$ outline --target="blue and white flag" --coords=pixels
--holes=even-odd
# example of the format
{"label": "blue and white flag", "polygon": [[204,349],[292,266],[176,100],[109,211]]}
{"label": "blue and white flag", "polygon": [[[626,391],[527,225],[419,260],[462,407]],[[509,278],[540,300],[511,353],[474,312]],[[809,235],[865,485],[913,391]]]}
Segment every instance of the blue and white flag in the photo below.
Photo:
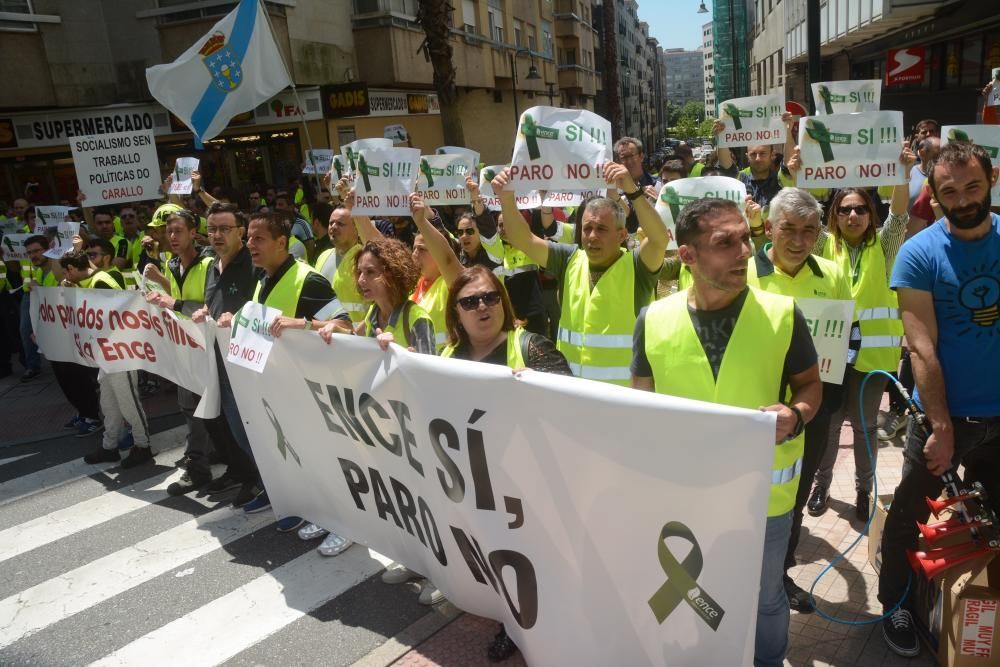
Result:
{"label": "blue and white flag", "polygon": [[209,33],[199,40],[172,63],[146,69],[147,84],[153,97],[189,127],[195,135],[196,145],[219,134],[234,116],[253,109],[265,102],[291,83],[259,0],[241,0],[238,7],[216,24]]}

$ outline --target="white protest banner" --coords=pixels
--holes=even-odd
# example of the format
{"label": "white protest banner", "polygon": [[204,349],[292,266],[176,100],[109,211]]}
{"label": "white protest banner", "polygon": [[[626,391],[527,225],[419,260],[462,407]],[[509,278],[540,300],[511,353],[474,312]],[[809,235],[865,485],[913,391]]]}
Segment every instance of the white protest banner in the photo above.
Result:
{"label": "white protest banner", "polygon": [[350,176],[352,172],[349,164],[345,158],[339,154],[335,154],[332,159],[330,171],[332,180],[334,184],[345,176]]}
{"label": "white protest banner", "polygon": [[520,195],[536,190],[575,190],[598,189],[607,186],[603,176],[603,164],[613,160],[611,122],[596,114],[586,110],[538,106],[527,109],[520,117],[511,164],[510,188]]}
{"label": "white protest banner", "polygon": [[579,206],[589,199],[597,197],[607,197],[607,189],[568,192],[547,191],[540,206],[558,208]]}
{"label": "white protest banner", "polygon": [[1000,68],[992,68],[992,86],[991,90],[988,94],[985,104],[987,106],[1000,106]]}
{"label": "white protest banner", "polygon": [[754,144],[776,144],[785,142],[785,127],[781,117],[785,110],[785,97],[783,93],[733,99],[723,102],[720,106],[720,118],[725,124],[725,130],[716,136],[717,147],[736,147]]}
{"label": "white protest banner", "polygon": [[200,162],[198,158],[190,157],[178,157],[176,161],[173,173],[173,178],[169,190],[169,194],[191,194],[193,189],[192,175],[194,171],[198,170]]}
{"label": "white protest banner", "polygon": [[38,218],[37,225],[46,226],[58,225],[66,220],[71,207],[54,205],[52,206],[36,206],[35,210]]}
{"label": "white protest banner", "polygon": [[809,299],[795,298],[796,304],[805,316],[817,352],[820,375],[823,383],[842,384],[846,366],[851,328],[854,312],[854,300]]}
{"label": "white protest banner", "polygon": [[156,147],[151,129],[145,131],[75,137],[69,141],[79,187],[86,197],[86,206],[90,207],[118,203],[155,199],[159,197],[160,173]]}
{"label": "white protest banner", "polygon": [[467,163],[467,157],[460,155],[425,155],[420,157],[417,190],[423,197],[426,204],[462,204],[467,205],[471,203],[471,194],[465,185],[465,177],[471,173]]}
{"label": "white protest banner", "polygon": [[281,315],[281,311],[256,302],[248,302],[233,315],[231,334],[226,361],[260,373],[265,367],[274,339],[270,332],[270,325],[274,318]]}
{"label": "white protest banner", "polygon": [[334,153],[333,149],[318,149],[308,150],[305,151],[305,161],[302,169],[302,173],[307,174],[324,174],[330,172]]}
{"label": "white protest banner", "polygon": [[699,199],[711,197],[726,199],[736,202],[742,210],[747,193],[745,185],[739,180],[723,176],[709,176],[705,177],[694,177],[675,180],[663,185],[659,192],[655,207],[666,227],[670,237],[667,249],[677,249],[674,230],[680,211],[688,204]]}
{"label": "white protest banner", "polygon": [[[313,332],[288,331],[276,341],[262,376],[232,364],[227,366],[259,469],[277,516],[303,516],[427,576],[460,610],[500,620],[530,665],[745,665],[751,661],[775,430],[773,413],[736,409],[566,377],[527,372],[516,378],[509,368],[411,353],[395,345],[385,353],[369,338],[335,335],[329,346]],[[623,426],[628,424],[628,440],[644,446],[623,446]]]}
{"label": "white protest banner", "polygon": [[817,115],[829,115],[837,113],[851,113],[880,110],[882,80],[847,80],[815,83],[811,85]]}
{"label": "white protest banner", "polygon": [[398,143],[405,143],[408,141],[409,137],[407,130],[402,124],[393,124],[384,126],[384,138],[392,141],[394,145]]}
{"label": "white protest banner", "polygon": [[356,159],[359,152],[364,149],[389,149],[393,147],[393,143],[391,139],[377,138],[369,138],[365,139],[360,139],[341,146],[341,155],[344,160],[344,167],[349,170],[349,174],[354,174],[356,167]]}
{"label": "white protest banner", "polygon": [[[954,141],[968,141],[980,146],[988,153],[994,166],[998,166],[998,157],[1000,157],[1000,125],[992,125],[980,124],[978,125],[952,125],[942,127],[941,140],[942,146]],[[1000,181],[991,189],[991,196],[994,204],[1000,203]]]}
{"label": "white protest banner", "polygon": [[801,188],[814,188],[859,186],[864,187],[904,184],[908,177],[900,161],[903,140],[903,114],[899,110],[807,117],[800,122],[799,139],[802,167],[798,170],[797,185]]}
{"label": "white protest banner", "polygon": [[96,367],[108,372],[144,370],[165,378],[204,397],[196,415],[209,418],[218,414],[218,405],[204,399],[207,393],[217,396],[217,392],[207,390],[217,388],[217,372],[214,355],[205,351],[214,343],[214,329],[179,317],[172,312],[147,303],[141,293],[136,291],[51,287],[31,289],[31,319],[38,346],[48,359]]}
{"label": "white protest banner", "polygon": [[480,167],[480,153],[474,150],[463,147],[455,146],[440,146],[434,152],[439,155],[450,155],[454,154],[466,157],[466,163],[469,167],[470,172],[478,172]]}
{"label": "white protest banner", "polygon": [[[490,165],[480,170],[480,178],[479,182],[480,194],[484,199],[487,210],[498,212],[502,209],[499,197],[494,191],[492,185],[492,179],[508,165]],[[528,210],[538,208],[542,205],[541,193],[536,190],[527,193],[514,195],[518,210]]]}
{"label": "white protest banner", "polygon": [[415,189],[420,159],[420,150],[415,148],[390,148],[386,149],[363,149],[356,155],[356,170],[355,183],[356,193],[354,211],[355,215],[409,215],[409,196]]}
{"label": "white protest banner", "polygon": [[26,251],[24,246],[24,242],[37,234],[32,233],[30,234],[4,234],[2,239],[3,255],[3,261],[9,261],[27,259]]}

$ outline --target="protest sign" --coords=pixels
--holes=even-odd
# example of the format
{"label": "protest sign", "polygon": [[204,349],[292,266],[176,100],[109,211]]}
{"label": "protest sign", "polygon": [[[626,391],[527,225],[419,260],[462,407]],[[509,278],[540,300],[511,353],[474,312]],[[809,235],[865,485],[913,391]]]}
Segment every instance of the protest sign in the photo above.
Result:
{"label": "protest sign", "polygon": [[398,143],[407,143],[409,139],[409,135],[404,125],[398,124],[393,124],[384,126],[384,138],[392,141],[394,145]]}
{"label": "protest sign", "polygon": [[735,147],[759,144],[770,144],[783,143],[786,137],[782,115],[785,110],[785,97],[783,93],[733,99],[723,102],[720,106],[720,119],[725,123],[725,130],[716,136],[717,147]]}
{"label": "protest sign", "polygon": [[342,178],[351,175],[351,170],[346,158],[336,153],[332,158],[330,171],[331,175],[331,179],[334,184]]}
{"label": "protest sign", "polygon": [[471,194],[465,185],[465,177],[471,173],[465,156],[453,154],[454,155],[426,155],[420,157],[417,188],[427,204],[462,204],[467,205],[471,203]]}
{"label": "protest sign", "polygon": [[[743,665],[751,661],[775,430],[773,413],[723,407],[567,377],[528,372],[515,377],[509,368],[410,353],[394,345],[385,353],[369,338],[336,335],[329,346],[313,332],[289,331],[276,340],[262,377],[233,364],[227,367],[255,457],[277,516],[303,516],[427,576],[460,610],[500,620],[531,665]],[[648,446],[622,447],[622,424],[628,424],[629,439]]]}
{"label": "protest sign", "polygon": [[79,186],[86,198],[86,206],[91,207],[109,204],[155,199],[159,197],[160,175],[157,153],[152,130],[76,137],[69,141]]}
{"label": "protest sign", "polygon": [[360,139],[341,146],[341,155],[344,161],[343,166],[352,176],[356,169],[356,159],[359,151],[365,149],[391,149],[393,145],[392,139],[377,138],[369,138],[365,139]]}
{"label": "protest sign", "polygon": [[189,194],[193,191],[192,173],[198,169],[200,162],[198,158],[190,157],[178,157],[175,163],[172,181],[169,190],[169,194]]}
{"label": "protest sign", "polygon": [[881,80],[848,80],[814,83],[811,87],[817,115],[828,115],[838,113],[852,113],[870,111],[879,111],[880,107],[881,89],[882,84]]}
{"label": "protest sign", "polygon": [[248,302],[233,316],[231,334],[226,361],[260,373],[266,364],[274,339],[270,332],[270,325],[274,318],[281,315],[281,311],[256,302]]}
{"label": "protest sign", "polygon": [[842,384],[846,366],[851,328],[854,312],[854,300],[807,299],[795,298],[796,304],[806,318],[818,357],[818,364],[821,378],[824,383]]}
{"label": "protest sign", "polygon": [[466,159],[466,163],[469,167],[470,173],[477,173],[480,168],[480,152],[463,147],[455,146],[440,146],[434,152],[439,155],[463,155]]}
{"label": "protest sign", "polygon": [[[982,147],[989,155],[994,166],[998,166],[998,158],[1000,158],[1000,125],[951,125],[942,127],[941,144],[943,146],[953,141],[970,141]],[[1000,203],[1000,181],[992,187],[991,196],[994,203]]]}
{"label": "protest sign", "polygon": [[67,250],[72,248],[72,241],[73,237],[79,234],[80,223],[71,221],[62,221],[46,225],[37,224],[35,230],[35,234],[45,236],[48,242],[48,249],[62,248]]}
{"label": "protest sign", "polygon": [[302,174],[324,174],[330,171],[332,163],[334,151],[331,149],[318,149],[308,150],[305,151],[305,161],[302,170]]}
{"label": "protest sign", "polygon": [[613,160],[611,141],[612,132],[610,122],[597,114],[584,110],[537,106],[529,109],[520,116],[511,165],[511,179],[509,188],[522,195],[535,190],[575,190],[598,189],[607,186],[603,176],[603,164]]}
{"label": "protest sign", "polygon": [[[31,321],[39,348],[48,359],[96,367],[108,372],[143,370],[161,376],[202,396],[213,395],[217,401],[217,372],[214,355],[205,351],[214,343],[214,329],[178,317],[175,313],[147,303],[141,293],[136,291],[51,287],[31,289]],[[203,399],[196,414],[208,418],[218,414],[218,404]]]}
{"label": "protest sign", "polygon": [[[480,178],[479,182],[480,194],[484,199],[487,210],[499,212],[502,208],[499,197],[493,190],[492,181],[495,176],[508,166],[506,165],[490,165],[480,170]],[[518,210],[528,210],[540,207],[542,203],[541,194],[537,190],[526,193],[514,195]]]}
{"label": "protest sign", "polygon": [[597,197],[607,197],[607,189],[594,190],[565,192],[550,191],[546,192],[541,204],[544,207],[574,207],[582,205],[587,200]]}
{"label": "protest sign", "polygon": [[420,150],[413,148],[398,148],[376,149],[364,148],[356,155],[356,172],[355,183],[356,193],[354,209],[354,215],[410,215],[408,195],[415,190],[420,160]]}
{"label": "protest sign", "polygon": [[987,106],[1000,106],[1000,68],[992,68],[992,87],[987,96],[985,104]]}
{"label": "protest sign", "polygon": [[37,218],[36,231],[38,226],[48,226],[57,225],[67,219],[69,210],[71,210],[71,207],[65,206],[35,206]]}
{"label": "protest sign", "polygon": [[26,251],[24,245],[24,241],[36,235],[32,233],[30,234],[4,234],[1,242],[3,249],[3,261],[9,261],[27,259]]}
{"label": "protest sign", "polygon": [[899,159],[904,139],[902,111],[881,111],[851,114],[838,114],[805,118],[800,122],[799,141],[802,165],[797,174],[797,186],[803,188],[896,185],[905,183],[908,177]]}
{"label": "protest sign", "polygon": [[655,208],[667,228],[670,238],[667,249],[677,249],[675,234],[675,224],[681,210],[688,204],[699,199],[710,197],[726,199],[736,202],[742,210],[747,193],[745,185],[739,180],[723,176],[708,176],[679,179],[663,185],[658,195]]}

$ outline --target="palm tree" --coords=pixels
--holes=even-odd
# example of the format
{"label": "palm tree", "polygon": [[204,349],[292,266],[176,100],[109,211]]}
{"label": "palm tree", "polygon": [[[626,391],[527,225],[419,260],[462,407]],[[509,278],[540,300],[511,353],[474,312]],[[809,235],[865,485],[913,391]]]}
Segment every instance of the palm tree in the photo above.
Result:
{"label": "palm tree", "polygon": [[430,58],[433,69],[433,83],[439,98],[444,141],[446,145],[465,146],[464,135],[458,108],[458,89],[456,83],[456,70],[452,61],[453,48],[449,42],[450,30],[450,12],[454,10],[447,0],[420,0],[416,20],[422,27],[426,36],[422,46],[425,56]]}
{"label": "palm tree", "polygon": [[604,44],[603,53],[605,79],[602,93],[606,98],[608,111],[614,137],[621,137],[624,133],[621,110],[618,54],[616,40],[616,26],[615,1],[604,0],[602,7],[602,17]]}

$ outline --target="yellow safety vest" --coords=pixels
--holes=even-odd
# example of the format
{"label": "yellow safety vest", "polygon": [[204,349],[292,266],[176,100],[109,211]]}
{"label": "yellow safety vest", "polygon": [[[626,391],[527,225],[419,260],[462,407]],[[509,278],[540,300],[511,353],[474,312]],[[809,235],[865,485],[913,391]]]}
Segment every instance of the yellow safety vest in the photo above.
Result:
{"label": "yellow safety vest", "polygon": [[[509,368],[514,369],[526,368],[526,365],[523,353],[523,338],[525,334],[525,329],[518,327],[508,333],[506,340],[506,363]],[[450,344],[445,347],[440,356],[447,358],[453,358],[457,344]]]}
{"label": "yellow safety vest", "polygon": [[178,285],[174,273],[167,267],[167,275],[170,287],[170,295],[175,299],[192,302],[205,303],[205,291],[208,269],[214,261],[212,257],[200,257],[188,268],[182,286]]}
{"label": "yellow safety vest", "polygon": [[[410,347],[409,333],[412,329],[412,324],[421,319],[426,320],[433,326],[433,320],[421,306],[413,301],[408,300],[403,303],[403,310],[395,323],[388,324],[382,331],[393,334],[396,343],[404,347]],[[375,306],[372,304],[365,316],[365,337],[375,337],[375,325],[372,321]]]}
{"label": "yellow safety vest", "polygon": [[[828,259],[811,254],[806,262],[794,277],[785,273],[765,255],[772,244],[768,243],[750,260],[753,270],[748,270],[748,284],[771,293],[798,298],[840,300],[852,300],[849,284],[839,265]],[[768,271],[761,270],[768,267]]]}
{"label": "yellow safety vest", "polygon": [[[780,400],[782,374],[794,327],[794,301],[790,298],[750,288],[728,344],[716,380],[691,320],[687,305],[688,291],[684,290],[655,303],[647,309],[645,321],[645,352],[652,369],[656,392],[664,394],[754,410]],[[805,437],[801,434],[793,440],[776,446],[773,465],[767,516],[779,516],[793,510],[800,476]]]}
{"label": "yellow safety vest", "polygon": [[79,286],[83,288],[96,288],[97,285],[104,285],[112,289],[121,290],[121,285],[107,272],[102,270],[98,270],[89,277],[80,282]]}
{"label": "yellow safety vest", "polygon": [[417,303],[430,318],[434,326],[436,348],[439,353],[447,343],[446,309],[449,292],[448,287],[443,277],[439,276],[425,292]]}
{"label": "yellow safety vest", "polygon": [[[22,289],[25,293],[30,292],[30,281],[33,280],[43,287],[54,287],[59,285],[55,275],[52,271],[44,272],[42,268],[33,266],[29,260],[20,260],[21,265],[22,285]],[[2,268],[4,279],[6,276],[6,267]]]}
{"label": "yellow safety vest", "polygon": [[888,286],[888,268],[879,237],[871,244],[861,248],[856,267],[852,267],[850,256],[844,240],[838,248],[831,234],[824,243],[822,256],[838,263],[850,285],[855,304],[854,320],[859,323],[861,335],[860,348],[854,367],[862,373],[878,370],[895,372],[899,364],[902,339],[904,331],[898,308],[897,294]]}
{"label": "yellow safety vest", "polygon": [[336,252],[334,247],[325,251],[317,258],[315,269],[322,274],[329,280],[343,308],[348,314],[353,325],[363,321],[367,310],[368,306],[359,293],[354,275],[354,259],[362,247],[356,244],[345,253],[338,266],[336,263]]}
{"label": "yellow safety vest", "polygon": [[7,270],[5,262],[0,261],[0,294],[7,290]]}
{"label": "yellow safety vest", "polygon": [[[271,291],[263,302],[266,306],[280,310],[285,317],[295,318],[298,306],[299,298],[305,282],[309,275],[317,272],[302,262],[295,261],[285,273]],[[261,283],[257,284],[252,301],[260,303]]]}
{"label": "yellow safety vest", "polygon": [[630,385],[630,365],[632,354],[632,334],[636,319],[635,310],[635,270],[633,252],[621,250],[619,259],[606,270],[592,290],[590,286],[590,267],[586,252],[578,248],[570,257],[562,282],[562,300],[557,347],[565,356],[575,376],[626,386]]}

